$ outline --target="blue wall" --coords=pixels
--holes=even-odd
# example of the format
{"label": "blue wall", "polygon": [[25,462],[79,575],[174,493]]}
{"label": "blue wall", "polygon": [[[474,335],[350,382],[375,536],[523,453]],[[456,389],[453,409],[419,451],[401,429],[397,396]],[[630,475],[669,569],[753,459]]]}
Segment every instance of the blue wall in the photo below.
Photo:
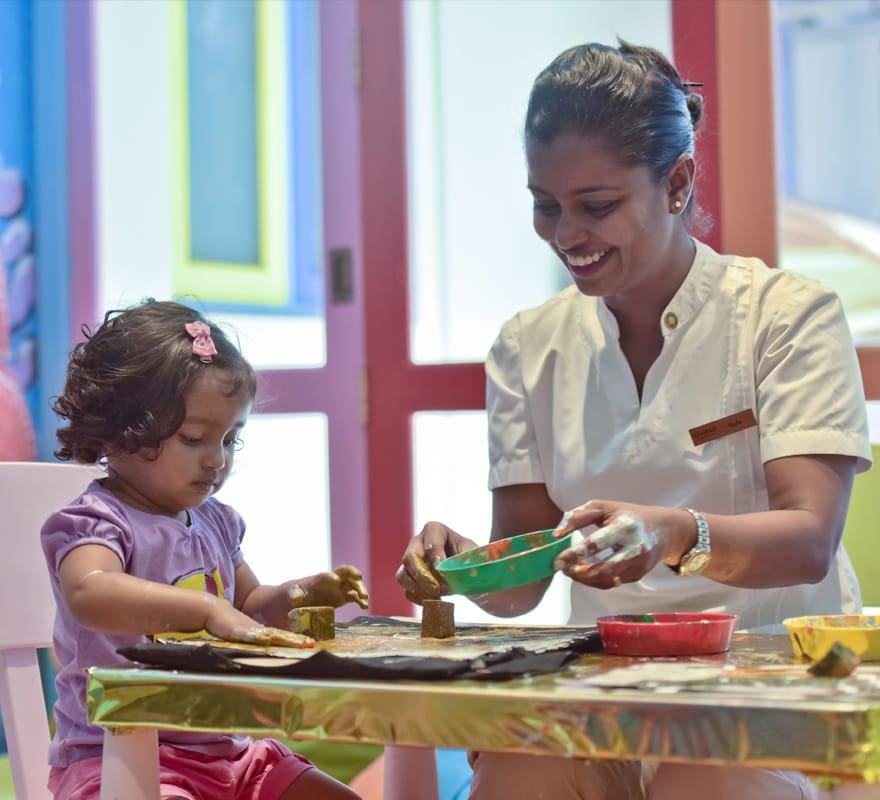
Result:
{"label": "blue wall", "polygon": [[[25,392],[34,425],[47,431],[46,445],[38,447],[40,460],[50,459],[54,443],[54,419],[48,407],[45,374],[63,374],[67,351],[69,306],[68,280],[66,118],[64,71],[65,3],[61,0],[0,0],[0,199],[0,263],[5,271],[11,351],[9,366]],[[47,653],[42,654],[47,697],[54,699],[52,680],[54,673]],[[5,734],[0,728],[0,753],[6,750]]]}
{"label": "blue wall", "polygon": [[32,418],[37,417],[36,360],[36,264],[34,248],[34,184],[32,74],[32,4],[27,0],[6,0],[0,4],[0,262],[4,263],[11,351],[9,362],[10,369],[26,393]]}
{"label": "blue wall", "polygon": [[50,399],[62,389],[70,343],[70,264],[68,218],[68,145],[67,100],[65,74],[67,53],[65,43],[66,13],[81,13],[86,0],[71,4],[65,0],[41,0],[32,3],[32,59],[29,66],[32,82],[32,134],[34,158],[34,200],[38,253],[37,302],[38,378],[35,422],[39,460],[52,460],[57,444],[55,433],[57,420],[50,409]]}

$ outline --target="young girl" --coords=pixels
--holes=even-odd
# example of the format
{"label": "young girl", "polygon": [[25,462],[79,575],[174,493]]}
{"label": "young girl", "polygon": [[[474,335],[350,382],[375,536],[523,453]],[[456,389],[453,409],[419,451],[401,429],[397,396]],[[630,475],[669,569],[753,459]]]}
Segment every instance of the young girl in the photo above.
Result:
{"label": "young girl", "polygon": [[[116,649],[157,633],[204,631],[229,641],[270,642],[286,635],[288,609],[300,605],[339,605],[352,601],[366,608],[368,596],[359,571],[350,566],[273,586],[262,586],[244,559],[240,548],[245,526],[237,512],[213,498],[228,477],[255,394],[255,372],[221,331],[182,304],[149,300],[125,310],[108,312],[103,324],[72,352],[64,392],[55,402],[54,411],[68,422],[58,431],[59,459],[106,465],[108,475],[46,521],[41,536],[58,608],[53,645],[61,666],[57,677],[56,730],[50,749],[50,789],[57,800],[88,800],[99,797],[103,730],[86,722],[84,667],[125,662]],[[347,800],[358,795],[273,739],[163,731],[159,743],[161,797],[194,800],[219,798],[265,800]]]}

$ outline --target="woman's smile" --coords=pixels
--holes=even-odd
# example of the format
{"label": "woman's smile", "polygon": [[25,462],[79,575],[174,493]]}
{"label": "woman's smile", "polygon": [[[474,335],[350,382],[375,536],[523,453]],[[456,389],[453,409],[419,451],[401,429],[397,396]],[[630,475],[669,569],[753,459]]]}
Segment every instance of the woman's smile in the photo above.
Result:
{"label": "woman's smile", "polygon": [[613,248],[606,248],[587,255],[578,255],[561,253],[562,257],[566,264],[570,272],[575,279],[586,279],[591,277],[600,271],[609,263]]}

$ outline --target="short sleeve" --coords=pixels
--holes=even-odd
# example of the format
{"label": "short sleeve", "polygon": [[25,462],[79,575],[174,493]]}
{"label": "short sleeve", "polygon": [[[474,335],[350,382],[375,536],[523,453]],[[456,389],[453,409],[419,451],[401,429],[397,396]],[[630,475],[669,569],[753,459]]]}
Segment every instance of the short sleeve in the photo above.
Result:
{"label": "short sleeve", "polygon": [[48,567],[53,574],[57,574],[62,560],[75,547],[90,544],[102,545],[113,551],[119,558],[123,568],[127,570],[132,548],[132,538],[130,528],[123,519],[114,513],[114,509],[103,502],[98,494],[88,491],[74,502],[52,514],[43,525],[41,532],[41,542]]}
{"label": "short sleeve", "polygon": [[521,329],[519,317],[514,317],[503,326],[489,353],[486,363],[486,382],[490,471],[488,484],[490,489],[516,484],[545,482],[539,456],[534,427],[522,378],[520,337]]}
{"label": "short sleeve", "polygon": [[842,305],[836,294],[810,281],[790,282],[782,275],[768,286],[761,300],[761,316],[766,319],[756,338],[756,387],[763,462],[790,455],[824,454],[857,456],[859,472],[868,469],[872,459],[863,386],[853,343]]}

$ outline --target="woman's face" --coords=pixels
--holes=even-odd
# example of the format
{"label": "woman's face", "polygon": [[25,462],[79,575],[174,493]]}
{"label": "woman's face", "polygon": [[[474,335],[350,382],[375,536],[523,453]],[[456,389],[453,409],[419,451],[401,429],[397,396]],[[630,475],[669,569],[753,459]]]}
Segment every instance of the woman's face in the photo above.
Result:
{"label": "woman's face", "polygon": [[532,140],[527,141],[528,184],[534,199],[533,221],[536,232],[558,254],[583,294],[608,298],[637,299],[649,296],[663,297],[665,303],[681,282],[690,264],[690,255],[683,258],[682,239],[689,241],[672,203],[679,198],[685,204],[690,186],[684,191],[672,181],[655,182],[647,166],[623,166],[614,152],[596,139],[575,134],[564,134],[545,145]]}

